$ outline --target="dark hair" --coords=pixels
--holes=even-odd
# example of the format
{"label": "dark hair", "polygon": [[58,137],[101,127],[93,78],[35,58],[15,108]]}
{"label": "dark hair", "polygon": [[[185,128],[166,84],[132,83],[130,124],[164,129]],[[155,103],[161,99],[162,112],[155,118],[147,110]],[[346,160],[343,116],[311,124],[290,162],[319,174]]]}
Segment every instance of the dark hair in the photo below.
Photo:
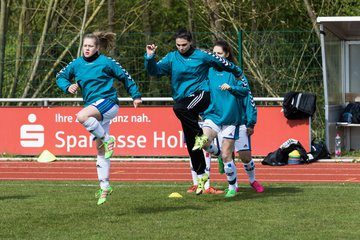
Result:
{"label": "dark hair", "polygon": [[217,40],[214,44],[214,46],[218,46],[221,47],[224,52],[229,54],[229,55],[226,59],[236,64],[237,64],[237,61],[235,57],[234,56],[231,46],[224,40]]}
{"label": "dark hair", "polygon": [[96,46],[100,46],[100,51],[102,50],[107,52],[111,50],[115,45],[116,38],[116,34],[111,32],[95,31],[95,32],[84,35],[84,39],[87,38],[91,38],[95,40],[95,42]]}
{"label": "dark hair", "polygon": [[176,32],[175,36],[175,40],[176,39],[180,38],[185,39],[190,42],[192,41],[192,35],[190,31],[189,31],[185,28],[181,28]]}

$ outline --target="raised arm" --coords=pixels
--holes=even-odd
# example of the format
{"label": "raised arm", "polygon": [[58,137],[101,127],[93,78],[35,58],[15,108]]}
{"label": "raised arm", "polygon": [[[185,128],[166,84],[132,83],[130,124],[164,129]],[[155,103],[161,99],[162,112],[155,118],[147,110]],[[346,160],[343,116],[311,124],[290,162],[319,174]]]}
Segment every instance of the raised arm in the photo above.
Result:
{"label": "raised arm", "polygon": [[156,62],[156,57],[155,59],[157,46],[153,44],[151,45],[147,45],[146,50],[146,52],[144,56],[145,60],[144,61],[145,68],[150,75],[153,76],[163,76],[170,75],[171,73],[171,67],[170,58],[169,54],[164,57],[163,59],[158,62]]}

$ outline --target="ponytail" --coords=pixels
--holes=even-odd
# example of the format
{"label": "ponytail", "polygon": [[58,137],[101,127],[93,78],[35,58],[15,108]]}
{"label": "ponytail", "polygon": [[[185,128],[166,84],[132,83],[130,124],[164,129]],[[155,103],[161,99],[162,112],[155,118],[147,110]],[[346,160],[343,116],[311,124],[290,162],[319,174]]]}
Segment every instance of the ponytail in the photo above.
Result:
{"label": "ponytail", "polygon": [[116,40],[116,34],[111,32],[97,31],[94,32],[89,34],[87,34],[83,37],[85,38],[91,38],[95,40],[95,42],[96,46],[100,46],[100,51],[103,51],[108,52],[115,46]]}

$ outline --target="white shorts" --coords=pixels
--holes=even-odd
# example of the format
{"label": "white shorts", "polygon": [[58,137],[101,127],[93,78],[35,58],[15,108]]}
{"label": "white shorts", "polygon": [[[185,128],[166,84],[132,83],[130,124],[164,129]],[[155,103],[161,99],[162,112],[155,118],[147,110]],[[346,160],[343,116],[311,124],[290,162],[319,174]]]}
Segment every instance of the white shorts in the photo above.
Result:
{"label": "white shorts", "polygon": [[215,124],[212,120],[208,119],[205,119],[204,123],[203,121],[203,127],[207,127],[213,129],[217,134],[222,136],[222,138],[228,139],[235,140],[239,138],[239,126],[231,125],[224,125],[220,126]]}
{"label": "white shorts", "polygon": [[103,99],[101,99],[91,104],[93,106],[97,108],[101,114],[102,116],[102,121],[99,121],[100,124],[107,133],[109,133],[109,128],[110,122],[113,118],[117,116],[119,108],[119,105],[109,100]]}
{"label": "white shorts", "polygon": [[[251,149],[251,143],[250,138],[247,133],[246,131],[247,129],[245,125],[241,125],[239,128],[239,137],[235,142],[235,152],[244,151],[250,151]],[[221,146],[222,140],[223,138],[221,134],[218,134],[218,143],[220,144],[220,148]]]}

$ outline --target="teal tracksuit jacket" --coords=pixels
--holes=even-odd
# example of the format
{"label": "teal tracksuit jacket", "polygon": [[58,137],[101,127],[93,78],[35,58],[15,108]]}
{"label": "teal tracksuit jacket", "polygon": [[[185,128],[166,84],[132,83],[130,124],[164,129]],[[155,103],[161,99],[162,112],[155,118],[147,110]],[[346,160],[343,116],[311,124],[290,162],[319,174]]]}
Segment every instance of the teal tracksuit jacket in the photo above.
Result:
{"label": "teal tracksuit jacket", "polygon": [[114,83],[114,79],[121,81],[124,85],[127,91],[133,99],[141,98],[141,95],[135,82],[130,75],[118,62],[111,58],[100,54],[94,61],[88,62],[82,56],[74,60],[61,70],[56,76],[56,83],[64,92],[68,93],[68,87],[72,84],[71,80],[74,78],[76,83],[78,84],[81,89],[85,107],[100,99],[108,99],[118,104],[117,92],[113,85]]}
{"label": "teal tracksuit jacket", "polygon": [[243,76],[242,70],[238,67],[225,59],[220,57],[213,53],[197,49],[190,55],[188,56],[181,55],[177,50],[169,53],[160,61],[156,63],[155,54],[148,56],[145,52],[145,67],[149,74],[153,76],[162,76],[167,75],[171,76],[172,96],[176,102],[190,96],[199,91],[209,92],[209,86],[208,73],[210,67],[215,67],[232,73],[237,77]]}

